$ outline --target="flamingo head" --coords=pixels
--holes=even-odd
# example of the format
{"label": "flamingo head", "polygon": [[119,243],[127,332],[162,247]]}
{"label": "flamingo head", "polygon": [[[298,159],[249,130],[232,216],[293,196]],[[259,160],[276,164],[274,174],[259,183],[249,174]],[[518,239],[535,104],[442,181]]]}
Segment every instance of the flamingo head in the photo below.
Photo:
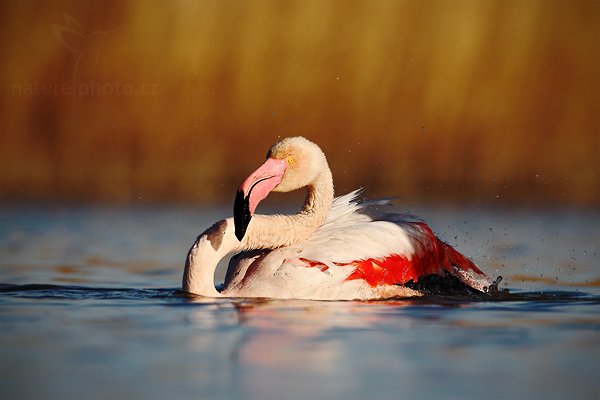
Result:
{"label": "flamingo head", "polygon": [[289,192],[310,185],[316,180],[320,173],[328,168],[326,157],[320,148],[312,142],[302,137],[289,137],[276,143],[269,149],[265,162],[242,183],[238,190],[234,205],[234,211],[235,233],[238,240],[242,240],[252,217],[259,202],[263,200],[271,192]]}

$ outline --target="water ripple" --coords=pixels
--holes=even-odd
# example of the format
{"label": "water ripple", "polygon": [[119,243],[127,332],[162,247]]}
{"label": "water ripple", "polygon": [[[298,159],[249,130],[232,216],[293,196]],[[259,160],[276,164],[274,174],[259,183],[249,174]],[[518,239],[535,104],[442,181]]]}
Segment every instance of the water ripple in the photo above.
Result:
{"label": "water ripple", "polygon": [[[101,300],[154,300],[159,299],[170,300],[177,299],[192,302],[210,299],[185,293],[178,289],[172,288],[147,288],[142,289],[132,288],[112,288],[43,284],[27,284],[17,285],[0,283],[0,296],[37,299],[53,299],[76,300],[90,299]],[[563,304],[594,305],[600,305],[600,296],[578,291],[548,291],[514,292],[505,291],[490,293],[472,293],[456,295],[427,295],[419,297],[363,301],[359,303],[394,304],[395,300],[406,302],[416,305],[438,305],[447,306],[471,303],[489,303],[522,302],[529,304],[528,310],[536,309],[540,310],[546,307]],[[270,301],[283,302],[287,300],[271,299],[227,299],[261,303]],[[292,302],[296,300],[288,300]]]}

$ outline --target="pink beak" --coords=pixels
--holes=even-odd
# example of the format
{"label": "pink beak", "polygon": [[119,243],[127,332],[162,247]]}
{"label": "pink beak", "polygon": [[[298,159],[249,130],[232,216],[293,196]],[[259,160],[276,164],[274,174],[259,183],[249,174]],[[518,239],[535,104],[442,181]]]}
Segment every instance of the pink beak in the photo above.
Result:
{"label": "pink beak", "polygon": [[242,240],[252,217],[258,204],[280,183],[285,171],[286,165],[285,161],[270,158],[254,172],[242,183],[238,190],[234,205],[234,213],[235,233],[238,240]]}

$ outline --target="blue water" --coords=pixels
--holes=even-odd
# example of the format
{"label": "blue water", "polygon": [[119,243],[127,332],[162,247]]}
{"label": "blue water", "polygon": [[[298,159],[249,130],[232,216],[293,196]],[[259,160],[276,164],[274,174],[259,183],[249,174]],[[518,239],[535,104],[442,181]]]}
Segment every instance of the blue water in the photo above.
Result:
{"label": "blue water", "polygon": [[96,399],[119,398],[170,399],[366,399],[436,398],[447,399],[482,398],[596,398],[600,390],[600,262],[600,214],[596,211],[543,210],[417,209],[441,237],[472,258],[490,275],[505,277],[500,286],[511,293],[488,298],[438,297],[372,302],[328,302],[251,299],[212,299],[186,296],[178,291],[186,252],[197,234],[212,222],[231,213],[226,209],[60,207],[42,208],[31,207],[3,208],[0,212],[0,399]]}

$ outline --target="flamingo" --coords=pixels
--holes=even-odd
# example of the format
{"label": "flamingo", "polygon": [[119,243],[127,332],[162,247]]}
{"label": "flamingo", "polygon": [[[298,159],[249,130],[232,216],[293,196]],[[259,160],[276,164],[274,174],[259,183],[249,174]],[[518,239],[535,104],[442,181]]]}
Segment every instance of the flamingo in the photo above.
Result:
{"label": "flamingo", "polygon": [[[492,282],[474,263],[437,237],[425,223],[411,220],[404,215],[385,210],[387,201],[359,201],[360,189],[335,199],[332,174],[323,151],[314,143],[302,137],[288,137],[274,144],[269,150],[265,162],[242,183],[238,190],[234,205],[234,217],[218,221],[199,236],[188,252],[182,283],[183,291],[193,294],[211,297],[258,297],[288,299],[337,300],[363,300],[418,296],[424,293],[417,283],[429,276],[436,276],[442,280],[451,279],[478,291],[485,291]],[[289,192],[304,187],[308,190],[302,209],[296,215],[260,215],[255,213],[258,204],[271,192]],[[217,264],[224,257],[232,252],[239,253],[231,258],[223,287],[220,291],[214,285],[214,275]]]}

